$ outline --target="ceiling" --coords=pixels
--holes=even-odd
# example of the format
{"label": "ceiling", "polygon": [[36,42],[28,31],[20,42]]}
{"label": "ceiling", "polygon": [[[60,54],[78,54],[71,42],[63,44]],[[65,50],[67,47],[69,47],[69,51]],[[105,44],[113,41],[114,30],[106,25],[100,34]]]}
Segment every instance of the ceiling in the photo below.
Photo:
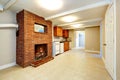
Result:
{"label": "ceiling", "polygon": [[[97,26],[100,25],[101,20],[103,19],[108,5],[108,0],[63,0],[63,6],[62,8],[58,10],[50,11],[41,7],[38,3],[39,0],[4,0],[0,0],[0,4],[5,7],[6,5],[7,4],[11,2],[11,5],[9,4],[8,10],[9,9],[14,12],[16,13],[24,9],[34,13],[40,16],[46,17],[44,18],[50,20],[53,22],[53,25],[58,25],[64,28],[69,29],[73,29],[75,28],[71,26],[71,24],[80,23],[85,24],[77,28],[89,27],[93,26]],[[65,22],[61,20],[63,18],[67,16],[75,16],[78,18],[75,21],[71,22]],[[12,1],[14,2],[13,4]]]}
{"label": "ceiling", "polygon": [[4,5],[3,6],[10,0],[0,0],[0,4]]}
{"label": "ceiling", "polygon": [[87,20],[101,18],[103,18],[105,14],[106,8],[108,6],[103,6],[95,8],[94,8],[82,11],[80,11],[70,14],[63,16],[61,16],[56,18],[50,19],[55,23],[53,24],[58,25],[65,24],[63,20],[62,22],[62,18],[64,18],[66,16],[75,16],[78,18],[74,21],[77,22]]}

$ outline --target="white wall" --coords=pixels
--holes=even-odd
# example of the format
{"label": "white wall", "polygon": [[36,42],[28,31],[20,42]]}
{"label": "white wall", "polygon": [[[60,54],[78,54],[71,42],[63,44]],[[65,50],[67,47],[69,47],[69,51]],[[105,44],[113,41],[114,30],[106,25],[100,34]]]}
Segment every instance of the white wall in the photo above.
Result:
{"label": "white wall", "polygon": [[[10,24],[15,24],[16,22],[16,14],[8,10],[7,10],[3,12],[0,12],[0,65],[0,69],[3,69],[9,67],[13,65],[15,65],[16,59],[16,28],[14,27],[15,28],[8,26],[8,24],[12,25]],[[7,26],[1,26],[1,25],[5,24],[6,25],[7,23]]]}
{"label": "white wall", "polygon": [[16,13],[14,13],[8,10],[7,10],[3,12],[0,12],[0,24],[10,24],[8,23],[12,24],[10,23],[16,23]]}
{"label": "white wall", "polygon": [[16,28],[0,28],[0,67],[7,64],[14,63],[16,62]]}

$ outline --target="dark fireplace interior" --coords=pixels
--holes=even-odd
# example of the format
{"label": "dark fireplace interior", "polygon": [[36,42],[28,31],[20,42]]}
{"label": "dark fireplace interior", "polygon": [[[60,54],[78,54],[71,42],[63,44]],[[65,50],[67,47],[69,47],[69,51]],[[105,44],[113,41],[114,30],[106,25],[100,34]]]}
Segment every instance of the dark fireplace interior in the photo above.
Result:
{"label": "dark fireplace interior", "polygon": [[47,44],[36,44],[35,47],[35,60],[40,60],[46,57],[47,55]]}

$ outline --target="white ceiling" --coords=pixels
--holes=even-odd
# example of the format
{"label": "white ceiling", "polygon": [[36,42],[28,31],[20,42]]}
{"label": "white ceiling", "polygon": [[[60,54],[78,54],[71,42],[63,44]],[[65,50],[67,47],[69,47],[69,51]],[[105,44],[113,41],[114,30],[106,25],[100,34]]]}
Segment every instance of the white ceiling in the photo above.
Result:
{"label": "white ceiling", "polygon": [[[65,28],[67,27],[67,29],[71,29],[70,24],[71,23],[68,23],[61,21],[61,18],[66,16],[71,15],[76,16],[78,19],[73,23],[78,22],[86,21],[88,22],[84,22],[84,28],[86,25],[86,27],[88,26],[99,25],[101,20],[101,18],[103,18],[105,14],[106,9],[108,4],[107,0],[63,0],[63,6],[60,10],[52,11],[47,10],[43,8],[39,5],[38,4],[38,0],[13,0],[17,2],[13,4],[12,5],[9,9],[14,12],[16,13],[24,9],[34,13],[40,16],[42,16],[46,18],[47,19],[52,20],[53,24],[56,25],[62,25],[66,24],[65,26],[61,26]],[[0,0],[0,5],[1,3],[4,7],[6,3],[10,1],[14,1],[12,0]],[[91,21],[92,20],[94,21]]]}
{"label": "white ceiling", "polygon": [[3,6],[10,0],[0,0],[0,4],[4,5]]}
{"label": "white ceiling", "polygon": [[[106,9],[107,6],[103,6],[95,8],[94,8],[82,11],[79,11],[75,13],[69,14],[67,16],[76,16],[78,19],[74,22],[82,21],[90,19],[103,18],[105,13]],[[54,23],[56,25],[64,24],[64,21],[62,21],[62,18],[66,16],[66,15],[64,16],[63,16],[51,19]]]}

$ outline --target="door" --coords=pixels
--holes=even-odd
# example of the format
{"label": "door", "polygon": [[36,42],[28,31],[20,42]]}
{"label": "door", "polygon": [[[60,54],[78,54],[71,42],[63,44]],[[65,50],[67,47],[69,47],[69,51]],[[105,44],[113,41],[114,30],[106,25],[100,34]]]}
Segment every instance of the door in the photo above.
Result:
{"label": "door", "polygon": [[105,61],[106,67],[111,76],[113,77],[114,73],[114,9],[112,5],[107,12],[106,15],[107,13],[106,17],[105,30],[106,37],[105,38],[106,42],[105,40],[106,44],[106,48]]}

